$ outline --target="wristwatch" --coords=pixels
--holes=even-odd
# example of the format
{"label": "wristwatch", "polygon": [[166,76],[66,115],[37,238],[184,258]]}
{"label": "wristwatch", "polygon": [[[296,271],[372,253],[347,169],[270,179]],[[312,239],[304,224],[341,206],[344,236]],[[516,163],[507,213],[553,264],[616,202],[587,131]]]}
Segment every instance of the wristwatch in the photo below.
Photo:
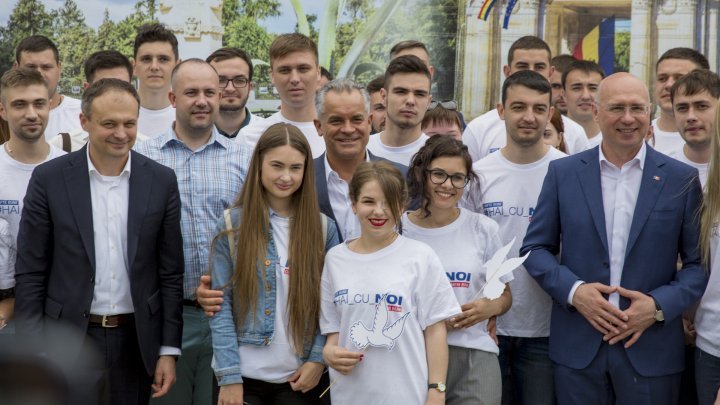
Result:
{"label": "wristwatch", "polygon": [[428,385],[428,389],[435,389],[440,392],[442,393],[446,392],[446,387],[445,383],[441,382],[437,382],[439,383],[429,383]]}
{"label": "wristwatch", "polygon": [[654,318],[657,324],[658,323],[664,323],[665,320],[663,311],[660,307],[658,303],[655,299],[656,298],[652,297],[655,304],[656,312],[655,310]]}

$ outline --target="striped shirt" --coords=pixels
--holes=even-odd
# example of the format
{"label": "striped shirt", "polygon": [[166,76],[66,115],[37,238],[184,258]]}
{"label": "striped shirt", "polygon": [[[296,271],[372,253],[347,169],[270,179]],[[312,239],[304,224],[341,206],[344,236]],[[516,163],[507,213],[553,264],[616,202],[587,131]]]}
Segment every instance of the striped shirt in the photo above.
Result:
{"label": "striped shirt", "polygon": [[210,246],[214,237],[217,224],[224,211],[236,200],[246,178],[250,157],[250,153],[246,146],[221,136],[215,127],[207,144],[194,151],[177,138],[173,125],[164,134],[144,142],[136,143],[134,150],[174,170],[177,177],[181,200],[181,226],[183,237],[183,247],[185,262],[184,287],[184,299],[195,300],[195,290],[199,283],[199,277],[208,272],[208,261]]}

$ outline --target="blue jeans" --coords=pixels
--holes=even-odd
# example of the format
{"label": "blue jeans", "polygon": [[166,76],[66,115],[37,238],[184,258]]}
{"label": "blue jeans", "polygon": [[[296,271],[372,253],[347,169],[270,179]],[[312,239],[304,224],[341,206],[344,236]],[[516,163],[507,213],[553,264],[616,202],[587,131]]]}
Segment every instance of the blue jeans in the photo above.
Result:
{"label": "blue jeans", "polygon": [[545,337],[537,338],[528,338],[504,336],[498,336],[500,353],[499,360],[502,377],[502,405],[526,404],[541,405],[555,405],[553,370],[553,364],[549,357],[548,350],[549,339]]}
{"label": "blue jeans", "polygon": [[720,358],[716,357],[705,352],[698,348],[695,348],[695,381],[697,390],[698,402],[700,405],[713,404],[720,386]]}

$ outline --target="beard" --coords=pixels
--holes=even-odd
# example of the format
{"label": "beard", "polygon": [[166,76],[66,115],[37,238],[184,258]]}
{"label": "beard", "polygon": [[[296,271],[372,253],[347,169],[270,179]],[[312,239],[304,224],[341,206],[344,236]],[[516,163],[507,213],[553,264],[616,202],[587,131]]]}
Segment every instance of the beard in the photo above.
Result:
{"label": "beard", "polygon": [[222,114],[223,113],[236,113],[241,111],[246,107],[243,105],[225,105],[221,104],[219,108],[219,112]]}

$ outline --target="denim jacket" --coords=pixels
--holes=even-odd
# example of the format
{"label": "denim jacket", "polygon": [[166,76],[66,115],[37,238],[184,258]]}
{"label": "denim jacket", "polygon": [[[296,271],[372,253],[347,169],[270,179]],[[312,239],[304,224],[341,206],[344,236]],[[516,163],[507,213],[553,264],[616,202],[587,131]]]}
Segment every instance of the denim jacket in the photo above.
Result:
{"label": "denim jacket", "polygon": [[[254,317],[248,314],[242,326],[236,325],[233,318],[232,299],[232,287],[229,283],[234,271],[234,261],[231,257],[228,238],[223,236],[217,238],[210,256],[211,268],[212,288],[217,289],[223,287],[224,296],[220,311],[210,319],[214,357],[214,368],[219,386],[243,382],[240,370],[239,344],[263,346],[269,345],[273,338],[274,332],[276,305],[276,269],[279,259],[272,232],[271,226],[266,259],[258,263],[258,300]],[[301,361],[322,362],[322,350],[326,340],[318,328],[311,345],[307,344],[303,349],[304,355]],[[339,243],[336,224],[328,217],[325,251]],[[232,226],[237,228],[242,216],[242,209],[237,207],[230,210]],[[215,232],[218,234],[226,229],[224,216],[222,215]],[[264,283],[261,271],[265,272]]]}

